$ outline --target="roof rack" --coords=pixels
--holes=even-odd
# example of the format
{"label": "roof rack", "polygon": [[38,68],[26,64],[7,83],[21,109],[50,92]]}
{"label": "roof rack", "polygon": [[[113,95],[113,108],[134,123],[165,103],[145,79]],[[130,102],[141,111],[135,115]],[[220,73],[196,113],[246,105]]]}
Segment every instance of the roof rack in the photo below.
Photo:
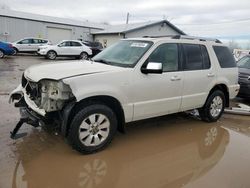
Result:
{"label": "roof rack", "polygon": [[163,36],[143,36],[143,38],[159,38],[168,37],[174,39],[187,39],[192,40],[207,41],[212,41],[216,43],[223,43],[220,40],[211,38],[201,37],[192,36],[184,35],[165,35]]}

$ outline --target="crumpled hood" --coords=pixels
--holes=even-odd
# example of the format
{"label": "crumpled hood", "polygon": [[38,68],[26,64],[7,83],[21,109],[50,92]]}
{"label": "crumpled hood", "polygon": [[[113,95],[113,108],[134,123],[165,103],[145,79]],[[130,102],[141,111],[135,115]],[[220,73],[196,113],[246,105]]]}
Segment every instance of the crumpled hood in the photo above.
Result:
{"label": "crumpled hood", "polygon": [[50,62],[32,66],[25,70],[24,74],[26,78],[35,82],[37,82],[40,80],[45,79],[49,79],[58,80],[71,77],[83,75],[94,74],[111,71],[118,71],[123,69],[125,68],[120,67],[112,66],[90,61],[84,61],[80,60],[82,61],[71,61],[63,63],[52,63]]}

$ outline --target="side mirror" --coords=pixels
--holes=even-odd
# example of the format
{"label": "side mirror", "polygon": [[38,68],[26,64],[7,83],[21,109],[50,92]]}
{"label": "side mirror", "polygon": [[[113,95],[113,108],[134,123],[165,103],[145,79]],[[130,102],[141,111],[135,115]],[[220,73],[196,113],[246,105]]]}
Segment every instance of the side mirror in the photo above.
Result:
{"label": "side mirror", "polygon": [[141,70],[142,73],[147,74],[162,74],[163,70],[162,65],[162,63],[154,62],[149,62],[146,67],[142,67]]}

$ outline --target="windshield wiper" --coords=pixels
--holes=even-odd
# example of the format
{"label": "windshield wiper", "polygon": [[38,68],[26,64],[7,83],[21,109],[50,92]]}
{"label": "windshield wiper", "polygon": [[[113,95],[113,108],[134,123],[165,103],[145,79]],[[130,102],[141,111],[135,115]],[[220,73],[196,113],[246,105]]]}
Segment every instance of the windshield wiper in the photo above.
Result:
{"label": "windshield wiper", "polygon": [[112,63],[108,61],[103,59],[98,59],[93,61],[98,62],[105,64],[109,64],[108,65]]}

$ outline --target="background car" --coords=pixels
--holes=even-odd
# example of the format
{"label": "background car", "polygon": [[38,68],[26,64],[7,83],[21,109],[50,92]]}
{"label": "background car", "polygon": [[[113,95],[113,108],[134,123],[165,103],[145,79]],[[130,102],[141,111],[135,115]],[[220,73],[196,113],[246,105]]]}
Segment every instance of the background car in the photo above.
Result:
{"label": "background car", "polygon": [[33,53],[37,52],[37,51],[39,47],[40,46],[47,45],[51,44],[49,40],[45,39],[37,38],[26,38],[22,39],[12,43],[13,46],[15,50],[15,53],[21,52],[23,53],[27,52],[25,53]]}
{"label": "background car", "polygon": [[12,55],[16,52],[15,51],[13,47],[12,44],[0,41],[0,58],[2,58],[6,55]]}
{"label": "background car", "polygon": [[94,56],[101,52],[103,49],[102,43],[98,42],[83,41],[82,43],[91,48],[92,52],[92,56]]}
{"label": "background car", "polygon": [[246,55],[248,56],[245,56],[238,61],[237,64],[239,68],[239,78],[240,90],[238,94],[239,97],[243,98],[250,99],[250,55]]}
{"label": "background car", "polygon": [[36,52],[40,55],[44,56],[49,59],[53,60],[57,58],[56,57],[60,56],[61,57],[75,57],[81,59],[86,59],[92,55],[92,51],[88,46],[84,45],[81,41],[75,40],[64,40],[59,43],[60,44],[54,45],[48,45],[39,47],[38,51]]}

